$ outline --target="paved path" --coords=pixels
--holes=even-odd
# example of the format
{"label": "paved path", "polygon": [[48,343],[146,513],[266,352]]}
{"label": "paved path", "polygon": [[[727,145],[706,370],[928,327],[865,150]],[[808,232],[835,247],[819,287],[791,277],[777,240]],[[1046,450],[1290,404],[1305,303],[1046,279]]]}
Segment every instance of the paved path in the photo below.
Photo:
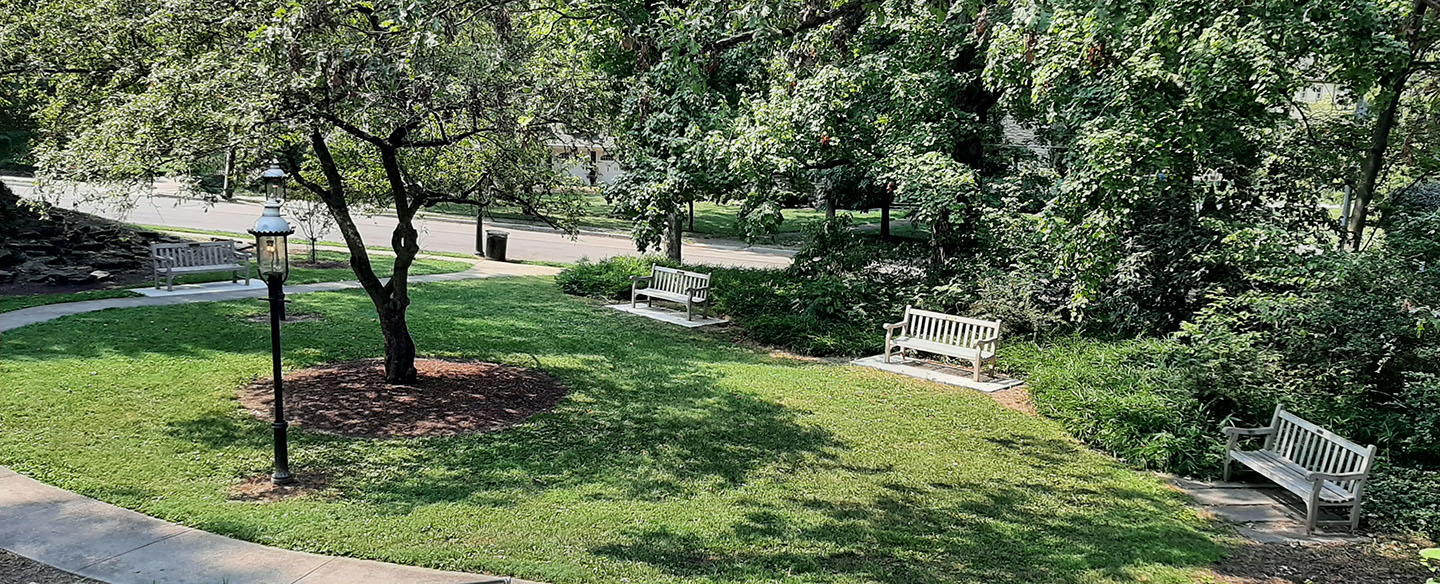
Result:
{"label": "paved path", "polygon": [[1274,485],[1227,482],[1208,482],[1165,476],[1169,483],[1192,497],[1200,508],[1232,524],[1241,536],[1258,543],[1308,544],[1366,541],[1372,538],[1344,531],[1329,532],[1318,528],[1314,534],[1306,534],[1302,501]]}
{"label": "paved path", "polygon": [[[509,578],[441,571],[385,563],[296,552],[245,542],[166,522],[35,481],[0,466],[0,547],[38,562],[111,584],[315,584],[402,583],[406,584],[525,583]],[[265,296],[265,289],[251,289],[209,292],[200,286],[195,293],[169,296],[108,299],[41,306],[0,314],[0,332],[78,313],[115,308],[218,301]],[[552,275],[560,271],[553,267],[474,260],[474,266],[466,271],[411,277],[411,283],[439,282],[512,275]],[[358,281],[341,281],[289,286],[285,290],[290,294],[359,288]],[[231,283],[219,282],[211,288],[227,288]]]}
{"label": "paved path", "polygon": [[279,549],[245,542],[162,521],[41,483],[0,466],[0,539],[4,549],[75,574],[113,584],[327,584],[394,583],[400,584],[525,583],[511,578],[449,572],[348,558],[341,558]]}
{"label": "paved path", "polygon": [[[175,196],[179,185],[172,183],[158,183],[155,196],[135,196],[118,206],[114,200],[100,205],[77,191],[47,192],[45,198],[61,206],[109,218],[133,223],[234,232],[243,232],[252,226],[260,211],[259,204],[250,202],[207,202]],[[508,255],[509,259],[572,262],[582,258],[599,259],[619,255],[639,255],[632,240],[627,236],[586,231],[573,240],[562,233],[532,226],[505,225],[500,227],[509,232]],[[740,267],[784,267],[791,263],[795,251],[775,248],[749,247],[734,241],[691,241],[684,245],[682,252],[687,262]],[[434,251],[471,253],[475,251],[475,227],[473,222],[430,214],[416,219],[421,248]],[[365,216],[356,214],[355,222],[368,245],[388,245],[396,220],[388,215]],[[22,197],[35,197],[32,178],[6,176],[0,178]]]}

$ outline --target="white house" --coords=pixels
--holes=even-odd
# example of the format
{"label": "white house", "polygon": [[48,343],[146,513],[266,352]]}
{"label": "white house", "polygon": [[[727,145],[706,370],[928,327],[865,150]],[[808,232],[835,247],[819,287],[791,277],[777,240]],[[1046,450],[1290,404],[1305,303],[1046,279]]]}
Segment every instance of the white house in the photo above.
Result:
{"label": "white house", "polygon": [[580,179],[584,185],[593,186],[612,183],[622,172],[614,156],[614,139],[606,138],[597,140],[560,134],[557,140],[551,143],[552,161],[556,168]]}

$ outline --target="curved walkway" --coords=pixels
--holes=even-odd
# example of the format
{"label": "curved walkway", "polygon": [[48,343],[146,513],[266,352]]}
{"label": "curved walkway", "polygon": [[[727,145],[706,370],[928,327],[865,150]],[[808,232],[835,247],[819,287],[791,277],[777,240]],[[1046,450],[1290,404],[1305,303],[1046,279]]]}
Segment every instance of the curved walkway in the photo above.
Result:
{"label": "curved walkway", "polygon": [[[467,584],[534,584],[510,578],[434,570],[409,566],[292,551],[250,543],[163,521],[41,483],[0,465],[0,548],[79,575],[113,584],[340,584],[363,583]],[[194,293],[160,297],[118,298],[41,306],[0,314],[0,332],[69,315],[115,308],[165,305],[264,297],[263,288],[217,292],[200,289]],[[477,260],[471,269],[459,272],[411,277],[411,284],[505,276],[554,275],[558,268]],[[290,286],[285,291],[292,294],[359,288],[358,281],[341,281]]]}

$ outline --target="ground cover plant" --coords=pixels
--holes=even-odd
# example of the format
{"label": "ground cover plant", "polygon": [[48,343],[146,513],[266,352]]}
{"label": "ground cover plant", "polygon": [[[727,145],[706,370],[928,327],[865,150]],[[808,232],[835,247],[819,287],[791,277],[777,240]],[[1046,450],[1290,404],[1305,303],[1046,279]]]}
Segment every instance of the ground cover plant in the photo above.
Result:
{"label": "ground cover plant", "polygon": [[[1189,582],[1223,552],[1180,494],[1070,440],[1058,424],[1002,408],[985,396],[869,370],[789,358],[735,346],[725,334],[680,330],[561,295],[548,278],[417,285],[413,332],[432,356],[475,359],[540,369],[569,385],[570,393],[556,409],[500,433],[429,439],[350,439],[298,429],[292,437],[292,468],[319,489],[301,497],[266,503],[231,500],[232,487],[269,472],[269,423],[241,413],[234,391],[269,370],[267,327],[247,320],[264,312],[255,302],[208,303],[90,313],[8,332],[0,377],[0,463],[55,485],[205,530],[297,549],[562,582]],[[381,355],[369,299],[355,291],[296,295],[292,312],[323,315],[323,319],[286,325],[286,366],[291,369]]]}

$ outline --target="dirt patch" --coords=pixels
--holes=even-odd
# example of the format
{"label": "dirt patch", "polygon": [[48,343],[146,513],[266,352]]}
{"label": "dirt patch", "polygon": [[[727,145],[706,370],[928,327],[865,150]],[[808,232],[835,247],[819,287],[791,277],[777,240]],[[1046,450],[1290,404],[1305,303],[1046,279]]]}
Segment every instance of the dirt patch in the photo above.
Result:
{"label": "dirt patch", "polygon": [[[292,262],[292,267],[311,269],[351,269],[350,263],[343,261],[335,261],[319,260],[314,262],[306,261],[302,261]],[[292,258],[302,253],[308,257],[308,250],[298,250],[292,247],[290,253]]]}
{"label": "dirt patch", "polygon": [[[323,314],[315,313],[295,313],[291,312],[286,315],[286,319],[282,321],[282,324],[286,324],[302,322],[310,322],[323,320]],[[270,321],[270,315],[266,313],[243,318],[247,322],[268,324]]]}
{"label": "dirt patch", "polygon": [[1034,416],[1039,415],[1030,396],[1026,387],[1022,385],[993,392],[986,394],[1004,407]]}
{"label": "dirt patch", "polygon": [[1416,544],[1397,540],[1381,540],[1372,542],[1316,545],[1280,544],[1251,544],[1234,549],[1228,558],[1212,568],[1218,582],[1229,584],[1418,584],[1425,581],[1429,573],[1420,563]]}
{"label": "dirt patch", "polygon": [[[292,426],[360,438],[443,436],[494,431],[517,424],[537,413],[552,409],[567,393],[566,388],[551,376],[530,369],[484,362],[417,359],[416,366],[421,380],[412,385],[390,385],[385,382],[381,360],[372,359],[329,364],[290,373],[285,377],[286,413]],[[261,419],[270,419],[274,392],[270,380],[261,379],[239,390],[241,405]]]}
{"label": "dirt patch", "polygon": [[233,501],[268,503],[315,493],[323,490],[330,484],[327,476],[307,472],[303,474],[296,474],[296,483],[288,485],[277,485],[272,482],[269,474],[253,477],[231,487],[228,498]]}
{"label": "dirt patch", "polygon": [[102,584],[97,581],[82,577],[26,558],[5,550],[0,550],[0,582],[27,584]]}

